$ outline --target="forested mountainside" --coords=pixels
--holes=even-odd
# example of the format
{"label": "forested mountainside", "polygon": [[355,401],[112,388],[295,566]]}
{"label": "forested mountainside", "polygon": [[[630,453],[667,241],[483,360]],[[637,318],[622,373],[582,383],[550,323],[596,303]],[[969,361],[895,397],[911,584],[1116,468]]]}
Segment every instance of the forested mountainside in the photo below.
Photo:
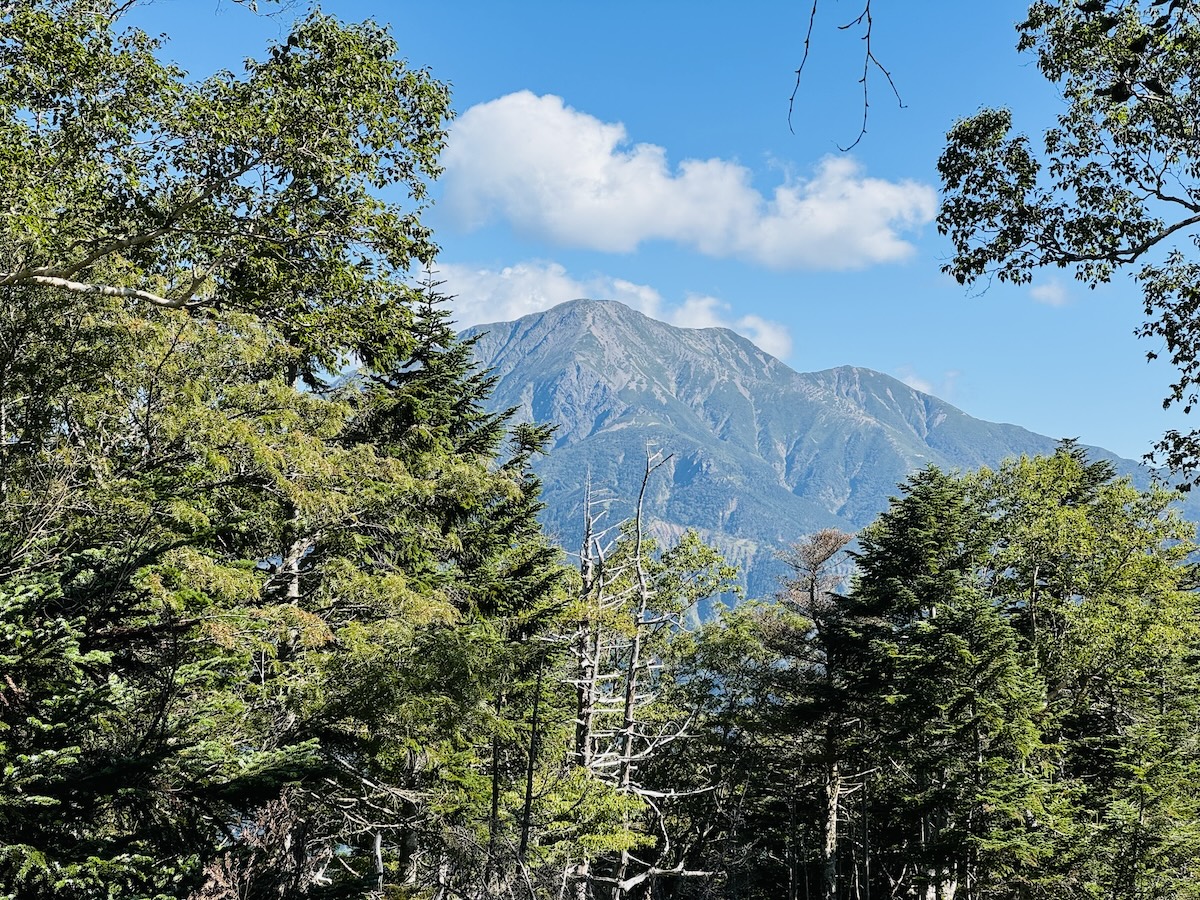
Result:
{"label": "forested mountainside", "polygon": [[[646,510],[655,534],[669,538],[691,527],[749,573],[750,595],[771,593],[782,571],[775,554],[802,536],[829,527],[856,532],[881,512],[905,476],[928,465],[963,471],[996,465],[1006,458],[1051,453],[1058,440],[1012,425],[985,422],[887,375],[851,366],[800,374],[733,332],[721,328],[687,329],[664,324],[614,301],[575,300],[513,322],[487,324],[468,329],[477,361],[498,377],[490,409],[516,408],[516,420],[554,425],[553,452],[533,463],[543,482],[547,509],[543,519],[553,538],[570,551],[579,548],[585,491],[590,486],[594,497],[612,497],[615,517],[628,515],[648,449],[671,456],[648,493]],[[1144,487],[1150,474],[1138,464],[1090,447],[1092,457],[1109,460]],[[1198,511],[1197,500],[1186,498],[1188,514]]]}

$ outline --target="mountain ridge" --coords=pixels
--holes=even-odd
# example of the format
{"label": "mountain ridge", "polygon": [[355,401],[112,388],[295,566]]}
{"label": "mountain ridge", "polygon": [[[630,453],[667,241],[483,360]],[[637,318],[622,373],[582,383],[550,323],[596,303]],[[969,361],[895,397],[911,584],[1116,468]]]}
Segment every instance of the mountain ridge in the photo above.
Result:
{"label": "mountain ridge", "polygon": [[[855,532],[878,516],[907,474],[928,464],[961,471],[996,465],[1006,457],[1052,452],[1058,441],[1012,424],[987,422],[881,372],[852,365],[801,373],[726,328],[685,329],[655,320],[618,302],[579,299],[515,320],[465,328],[463,336],[475,339],[475,358],[497,376],[493,409],[517,408],[516,419],[557,425],[550,453],[536,467],[545,484],[546,524],[568,550],[578,546],[586,484],[610,491],[618,519],[631,510],[649,449],[671,455],[649,487],[647,511],[654,533],[668,538],[691,526],[747,569],[751,594],[773,590],[777,552],[807,533],[829,526]],[[1100,448],[1087,448],[1095,459],[1106,458],[1141,485],[1150,481],[1145,467]]]}

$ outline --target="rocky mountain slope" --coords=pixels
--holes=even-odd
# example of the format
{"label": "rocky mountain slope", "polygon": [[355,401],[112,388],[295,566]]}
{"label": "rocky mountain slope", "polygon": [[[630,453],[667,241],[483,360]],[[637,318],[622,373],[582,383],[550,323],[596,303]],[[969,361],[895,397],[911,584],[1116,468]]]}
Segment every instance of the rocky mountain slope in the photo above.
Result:
{"label": "rocky mountain slope", "polygon": [[[907,474],[930,463],[949,469],[974,469],[1016,455],[1052,452],[1057,440],[1013,425],[984,422],[880,372],[850,366],[800,374],[727,328],[685,329],[658,322],[616,302],[578,300],[514,321],[467,329],[463,336],[480,334],[475,357],[500,378],[492,401],[496,408],[517,407],[517,419],[557,425],[552,452],[537,465],[545,484],[546,525],[567,550],[578,548],[584,491],[590,479],[594,495],[611,498],[610,520],[616,521],[630,514],[649,450],[671,455],[651,481],[647,505],[654,532],[665,538],[693,527],[748,571],[750,595],[773,592],[780,569],[775,553],[808,532],[832,526],[853,532],[872,521]],[[1137,464],[1093,448],[1093,457],[1114,459],[1120,470],[1145,483],[1149,475]]]}

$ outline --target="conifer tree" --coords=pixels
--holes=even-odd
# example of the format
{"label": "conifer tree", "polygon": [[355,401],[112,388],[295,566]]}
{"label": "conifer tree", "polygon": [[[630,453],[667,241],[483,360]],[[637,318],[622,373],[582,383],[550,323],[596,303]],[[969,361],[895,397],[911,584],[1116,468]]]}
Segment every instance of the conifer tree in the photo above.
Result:
{"label": "conifer tree", "polygon": [[1197,760],[1196,601],[1185,562],[1192,551],[1192,529],[1171,509],[1172,495],[1162,490],[1138,491],[1103,461],[1091,462],[1073,442],[1065,442],[1052,457],[1016,460],[980,474],[979,485],[996,535],[989,567],[990,591],[1010,614],[1031,667],[1036,665],[1046,686],[1046,708],[1037,718],[1063,801],[1051,815],[1039,814],[1042,835],[1058,835],[1040,876],[1046,889],[1078,885],[1099,896],[1175,896],[1194,880],[1196,802],[1194,789]]}
{"label": "conifer tree", "polygon": [[[562,566],[537,525],[540,486],[528,466],[547,436],[543,428],[505,425],[505,415],[483,410],[493,379],[475,368],[468,343],[459,341],[449,326],[441,295],[428,285],[414,309],[413,348],[386,367],[366,366],[339,391],[355,411],[338,440],[344,452],[366,454],[378,465],[354,520],[327,542],[330,610],[369,589],[373,603],[352,605],[341,613],[344,630],[355,637],[350,660],[334,660],[336,682],[346,694],[328,715],[364,777],[375,783],[401,785],[403,797],[389,822],[377,816],[362,853],[401,882],[438,884],[443,891],[499,891],[515,873],[521,826],[510,796],[524,789],[536,739],[529,720],[540,707],[548,645],[543,639],[562,606]],[[508,441],[508,459],[498,458]],[[375,686],[363,694],[363,679]]]}
{"label": "conifer tree", "polygon": [[1016,636],[984,589],[979,575],[988,541],[981,508],[973,503],[964,480],[930,468],[911,476],[887,511],[860,536],[859,568],[850,597],[845,653],[849,662],[851,703],[861,720],[857,751],[860,769],[872,772],[867,805],[870,873],[862,878],[876,890],[909,890],[932,900],[983,894],[989,875],[1028,857],[1029,848],[1009,841],[1023,823],[1008,828],[1002,811],[1036,803],[1040,784],[1025,766],[1039,745],[1031,719],[1040,704],[1040,687],[1018,655]]}

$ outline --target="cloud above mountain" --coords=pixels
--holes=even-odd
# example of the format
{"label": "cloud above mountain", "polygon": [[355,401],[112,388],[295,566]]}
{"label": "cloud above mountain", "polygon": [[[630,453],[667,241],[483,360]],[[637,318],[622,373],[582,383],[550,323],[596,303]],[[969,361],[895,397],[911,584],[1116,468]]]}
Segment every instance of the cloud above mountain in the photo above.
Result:
{"label": "cloud above mountain", "polygon": [[944,400],[949,400],[954,397],[958,381],[962,374],[959,370],[944,370],[939,378],[935,380],[918,373],[911,365],[902,365],[895,370],[894,375],[908,386],[923,393],[938,397]]}
{"label": "cloud above mountain", "polygon": [[444,292],[454,297],[452,304],[455,321],[462,327],[489,322],[508,321],[548,309],[560,303],[581,298],[616,300],[659,320],[678,326],[691,328],[724,327],[739,333],[773,356],[786,360],[792,349],[791,335],[785,326],[755,315],[735,316],[729,304],[711,296],[689,295],[682,302],[672,304],[652,287],[605,275],[595,275],[582,279],[574,278],[560,263],[535,261],[521,263],[498,270],[454,264],[442,264],[436,273]]}
{"label": "cloud above mountain", "polygon": [[443,159],[446,169],[444,203],[465,228],[476,228],[501,217],[519,229],[563,245],[612,252],[630,252],[646,241],[663,240],[687,246],[711,257],[732,257],[778,269],[842,270],[904,260],[915,250],[905,237],[933,219],[937,195],[930,186],[909,180],[895,182],[868,177],[850,156],[825,157],[808,179],[788,179],[767,196],[754,187],[749,168],[724,159],[687,159],[672,168],[665,148],[648,143],[632,144],[622,123],[608,123],[567,106],[560,97],[521,91],[470,108],[454,123]]}

